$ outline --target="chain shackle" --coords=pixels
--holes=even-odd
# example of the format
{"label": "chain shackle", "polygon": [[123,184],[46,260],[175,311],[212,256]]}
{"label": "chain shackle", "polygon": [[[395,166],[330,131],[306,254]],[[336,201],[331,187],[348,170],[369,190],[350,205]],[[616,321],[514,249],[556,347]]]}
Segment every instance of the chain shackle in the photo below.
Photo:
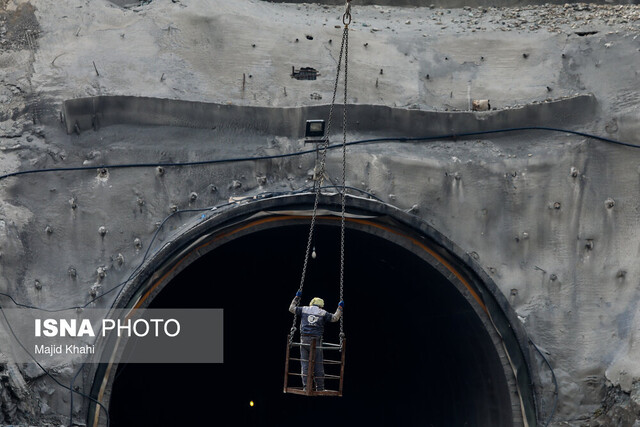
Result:
{"label": "chain shackle", "polygon": [[348,26],[351,22],[351,0],[346,0],[345,11],[344,15],[343,13],[342,21],[345,26]]}
{"label": "chain shackle", "polygon": [[350,7],[349,5],[348,10],[343,16],[342,19],[344,25],[347,26],[351,23],[352,18],[350,12]]}

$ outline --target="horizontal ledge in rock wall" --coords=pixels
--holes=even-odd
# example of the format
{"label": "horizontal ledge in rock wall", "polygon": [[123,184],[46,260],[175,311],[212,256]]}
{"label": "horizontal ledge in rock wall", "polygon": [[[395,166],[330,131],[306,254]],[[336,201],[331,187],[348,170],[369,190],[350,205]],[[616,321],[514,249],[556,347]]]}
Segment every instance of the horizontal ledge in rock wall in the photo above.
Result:
{"label": "horizontal ledge in rock wall", "polygon": [[[118,124],[145,126],[161,126],[188,127],[204,129],[246,129],[273,135],[304,137],[306,119],[328,119],[329,105],[294,107],[274,107],[244,106],[133,96],[99,96],[66,100],[62,105],[67,134]],[[411,137],[486,131],[508,128],[539,126],[564,126],[590,121],[596,111],[597,102],[593,95],[585,94],[552,101],[529,104],[505,109],[480,112],[466,111],[446,112],[396,108],[379,105],[348,105],[348,129],[361,132],[377,132],[383,135]],[[334,111],[335,117],[341,117],[343,106],[336,105]],[[339,131],[340,125],[333,129]]]}

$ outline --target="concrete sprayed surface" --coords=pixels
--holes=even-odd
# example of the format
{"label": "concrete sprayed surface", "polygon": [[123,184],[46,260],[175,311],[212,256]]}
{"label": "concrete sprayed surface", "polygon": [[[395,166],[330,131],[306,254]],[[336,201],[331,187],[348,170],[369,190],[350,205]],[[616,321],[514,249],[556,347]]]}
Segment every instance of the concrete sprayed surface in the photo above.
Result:
{"label": "concrete sprayed surface", "polygon": [[[535,131],[420,143],[381,143],[350,147],[347,184],[370,193],[428,223],[473,258],[498,287],[532,339],[548,357],[559,383],[559,397],[553,425],[636,425],[640,416],[638,343],[640,339],[638,241],[640,151],[574,135]],[[231,120],[215,129],[150,126],[122,121],[92,130],[89,113],[78,136],[60,125],[64,100],[120,95],[219,104],[243,115],[242,107],[299,108],[327,105],[331,99],[340,42],[342,6],[283,4],[255,1],[157,0],[145,5],[124,8],[107,1],[0,0],[0,173],[49,168],[130,163],[159,163],[291,153],[308,148],[299,137],[300,122],[270,132]],[[391,107],[404,111],[382,131],[358,112],[347,139],[413,134],[412,117],[442,118],[454,113],[468,117],[445,130],[454,134],[468,131],[463,124],[504,117],[506,128],[523,126],[521,111],[551,111],[556,102],[586,98],[557,126],[639,144],[640,8],[636,5],[563,5],[456,8],[361,6],[354,2],[349,44],[349,102],[362,112]],[[22,302],[45,307],[80,304],[126,279],[141,260],[158,225],[172,210],[218,205],[233,197],[305,189],[312,183],[314,156],[160,171],[156,168],[25,175],[0,181],[0,289]],[[17,366],[7,361],[1,388],[0,423],[68,424],[69,395],[33,366]],[[551,376],[540,359],[536,382],[541,425],[551,413],[554,392]],[[329,152],[328,177],[337,183],[341,175],[339,152]],[[293,80],[291,68],[312,67],[320,73],[316,80]],[[186,216],[169,224],[160,241],[170,241],[190,219]],[[67,384],[75,371],[74,366],[48,366]],[[490,100],[491,112],[470,113],[472,100]],[[87,406],[75,399],[74,420],[86,423]],[[91,377],[77,382],[88,391]],[[106,297],[100,303],[109,307],[114,298]]]}

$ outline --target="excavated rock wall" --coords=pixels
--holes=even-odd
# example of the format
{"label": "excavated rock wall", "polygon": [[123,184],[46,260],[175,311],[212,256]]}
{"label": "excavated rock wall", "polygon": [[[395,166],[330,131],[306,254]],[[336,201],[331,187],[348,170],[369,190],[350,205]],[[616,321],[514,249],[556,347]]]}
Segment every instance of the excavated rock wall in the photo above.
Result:
{"label": "excavated rock wall", "polygon": [[[342,7],[239,1],[166,0],[125,9],[103,0],[2,1],[0,173],[87,165],[91,170],[23,175],[0,179],[0,290],[24,303],[51,308],[84,303],[127,278],[141,260],[159,223],[175,209],[212,206],[236,197],[300,189],[310,185],[314,156],[185,168],[97,169],[106,164],[171,162],[290,153],[305,149],[298,122],[270,129],[273,120],[293,111],[296,120],[325,111],[331,96],[339,42]],[[347,182],[421,218],[475,258],[506,296],[529,336],[547,355],[559,383],[558,407],[553,419],[560,425],[636,423],[639,370],[636,346],[640,337],[638,239],[640,150],[572,134],[538,130],[419,142],[389,142],[350,147]],[[508,8],[406,8],[354,5],[350,39],[350,104],[355,106],[348,139],[444,132],[454,134],[497,127],[556,126],[639,144],[638,11],[634,5],[557,5]],[[34,365],[14,365],[7,359],[2,365],[0,423],[68,423],[69,395]],[[188,123],[183,116],[171,127],[106,113],[99,102],[110,95],[188,101],[224,111],[214,129],[203,126],[209,112]],[[542,415],[549,415],[554,384],[541,362],[539,377]],[[290,68],[313,67],[320,73],[316,80],[292,80]],[[249,126],[243,117],[250,107],[267,109],[273,113]],[[96,100],[95,108],[85,115],[70,112],[77,98]],[[46,366],[66,385],[78,366]],[[75,398],[73,414],[78,422],[85,422],[87,402]],[[492,112],[470,112],[472,100],[490,99]],[[339,178],[339,154],[331,152],[328,163],[329,177]],[[189,219],[177,217],[167,225],[167,237]],[[88,392],[90,379],[84,376],[75,385]],[[372,117],[388,120],[383,128]],[[3,308],[13,304],[2,296]]]}

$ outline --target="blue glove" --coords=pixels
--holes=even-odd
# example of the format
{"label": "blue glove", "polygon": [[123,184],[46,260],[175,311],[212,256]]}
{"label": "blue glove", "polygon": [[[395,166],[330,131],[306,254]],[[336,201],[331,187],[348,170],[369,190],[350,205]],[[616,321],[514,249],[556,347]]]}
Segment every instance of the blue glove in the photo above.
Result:
{"label": "blue glove", "polygon": [[338,305],[342,310],[344,307],[344,302],[342,301],[340,301]]}
{"label": "blue glove", "polygon": [[300,297],[302,296],[302,292],[301,291],[297,291],[299,292],[296,292],[296,297]]}

